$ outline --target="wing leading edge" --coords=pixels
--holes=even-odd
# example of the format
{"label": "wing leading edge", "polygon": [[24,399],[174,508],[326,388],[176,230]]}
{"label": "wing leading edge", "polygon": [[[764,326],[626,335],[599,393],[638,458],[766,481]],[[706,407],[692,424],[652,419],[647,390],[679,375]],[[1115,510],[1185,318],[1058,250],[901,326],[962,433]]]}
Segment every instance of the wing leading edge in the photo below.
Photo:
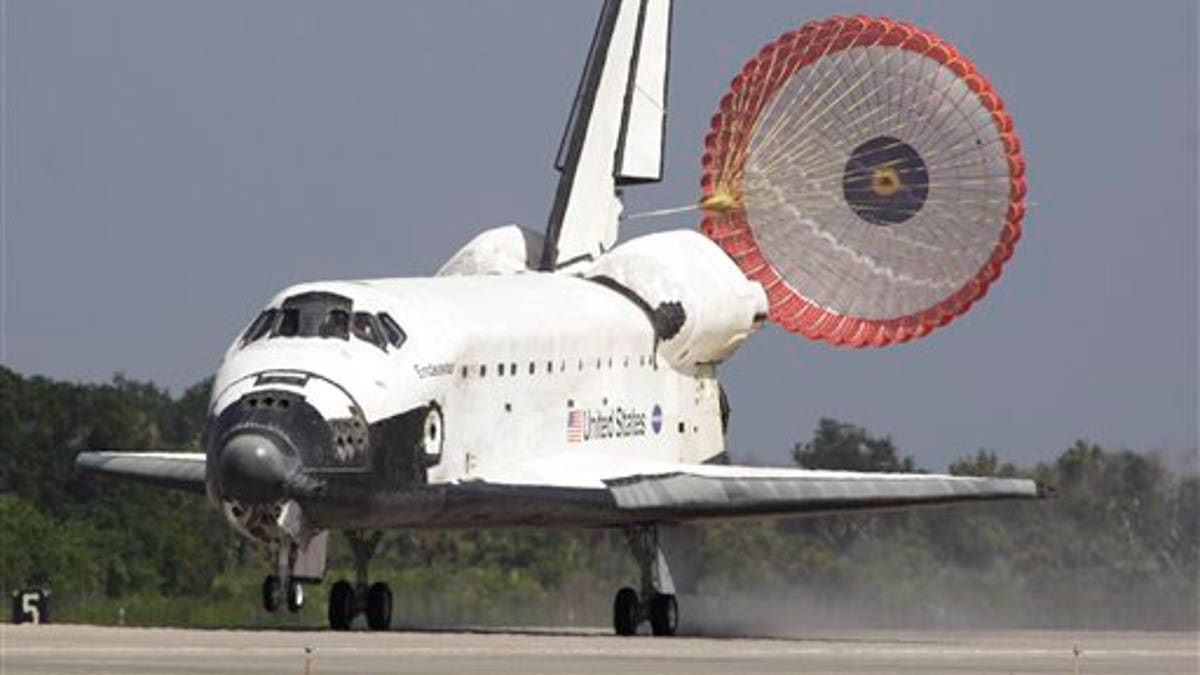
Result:
{"label": "wing leading edge", "polygon": [[77,470],[86,473],[111,475],[161,486],[201,493],[205,493],[205,453],[147,452],[85,452],[78,455],[75,462]]}

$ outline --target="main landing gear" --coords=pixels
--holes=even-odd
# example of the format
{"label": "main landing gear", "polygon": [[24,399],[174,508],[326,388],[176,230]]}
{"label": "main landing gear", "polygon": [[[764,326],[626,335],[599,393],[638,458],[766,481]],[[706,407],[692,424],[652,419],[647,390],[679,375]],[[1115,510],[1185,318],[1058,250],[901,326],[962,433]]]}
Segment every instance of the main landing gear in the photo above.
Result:
{"label": "main landing gear", "polygon": [[344,579],[336,581],[331,588],[329,596],[328,617],[331,629],[339,631],[348,630],[353,619],[360,613],[364,613],[370,630],[383,631],[390,629],[392,619],[393,597],[389,586],[384,582],[368,583],[368,566],[382,536],[381,531],[367,535],[360,531],[348,531],[347,535],[355,558],[355,581],[353,585]]}
{"label": "main landing gear", "polygon": [[648,620],[653,636],[671,636],[677,633],[679,615],[674,586],[659,544],[658,528],[654,525],[636,525],[626,529],[627,538],[638,565],[641,579],[640,592],[628,587],[620,588],[615,597],[613,607],[613,623],[616,634],[626,636],[636,634],[639,625]]}

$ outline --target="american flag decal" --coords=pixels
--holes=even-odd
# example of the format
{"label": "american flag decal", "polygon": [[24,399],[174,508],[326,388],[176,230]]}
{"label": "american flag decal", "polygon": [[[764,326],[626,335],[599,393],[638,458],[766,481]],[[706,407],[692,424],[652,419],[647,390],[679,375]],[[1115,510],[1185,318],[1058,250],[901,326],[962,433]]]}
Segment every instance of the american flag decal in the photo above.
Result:
{"label": "american flag decal", "polygon": [[577,443],[582,442],[583,438],[584,427],[587,419],[586,412],[582,410],[572,410],[568,412],[567,425],[567,441],[570,443]]}

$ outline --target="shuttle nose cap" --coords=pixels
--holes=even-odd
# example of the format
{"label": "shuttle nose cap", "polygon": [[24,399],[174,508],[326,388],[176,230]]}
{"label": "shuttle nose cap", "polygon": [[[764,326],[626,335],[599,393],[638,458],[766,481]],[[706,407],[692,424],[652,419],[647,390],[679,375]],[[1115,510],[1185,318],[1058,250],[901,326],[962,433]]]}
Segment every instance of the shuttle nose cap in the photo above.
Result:
{"label": "shuttle nose cap", "polygon": [[247,433],[237,435],[226,442],[221,451],[220,464],[222,488],[226,496],[245,502],[262,502],[273,501],[282,497],[284,483],[288,468],[288,457],[274,440],[259,434]]}

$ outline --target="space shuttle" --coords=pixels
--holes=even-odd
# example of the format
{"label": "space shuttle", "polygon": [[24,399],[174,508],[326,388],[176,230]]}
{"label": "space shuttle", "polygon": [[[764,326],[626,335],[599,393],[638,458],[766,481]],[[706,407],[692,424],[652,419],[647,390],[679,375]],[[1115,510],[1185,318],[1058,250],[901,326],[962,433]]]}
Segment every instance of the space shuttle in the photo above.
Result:
{"label": "space shuttle", "polygon": [[[544,233],[512,225],[479,233],[430,277],[320,281],[296,285],[277,292],[225,351],[210,394],[205,453],[92,451],[77,455],[77,469],[205,494],[240,534],[269,546],[275,561],[264,577],[261,600],[266,609],[297,611],[304,603],[304,584],[324,582],[329,533],[345,533],[356,556],[356,578],[332,583],[327,611],[330,628],[346,631],[361,617],[369,630],[387,630],[392,623],[393,591],[369,576],[369,564],[383,532],[396,529],[613,528],[626,533],[641,579],[615,594],[612,625],[617,634],[675,635],[680,616],[678,596],[692,590],[680,561],[691,555],[683,526],[701,521],[887,510],[1041,496],[1032,480],[730,466],[726,443],[729,409],[717,369],[767,321],[789,322],[775,288],[747,267],[762,261],[736,253],[750,238],[736,227],[786,201],[753,163],[703,185],[705,231],[671,230],[620,240],[621,191],[662,179],[671,0],[605,0],[557,160],[560,177]],[[848,204],[847,213],[909,213],[915,196],[889,202],[913,171],[913,158],[877,144],[851,162],[834,197]],[[731,112],[751,109],[752,103],[725,102],[708,143],[738,136]],[[843,51],[865,44],[830,34],[828,24],[809,37],[843,41]],[[932,175],[934,160],[914,140],[906,144]],[[793,288],[815,307],[837,306]],[[759,117],[775,114],[769,101],[758,101]],[[829,266],[837,268],[840,248],[831,247]],[[873,168],[871,154],[892,158]],[[784,36],[797,45],[804,30]],[[844,325],[828,335],[851,335]]]}

